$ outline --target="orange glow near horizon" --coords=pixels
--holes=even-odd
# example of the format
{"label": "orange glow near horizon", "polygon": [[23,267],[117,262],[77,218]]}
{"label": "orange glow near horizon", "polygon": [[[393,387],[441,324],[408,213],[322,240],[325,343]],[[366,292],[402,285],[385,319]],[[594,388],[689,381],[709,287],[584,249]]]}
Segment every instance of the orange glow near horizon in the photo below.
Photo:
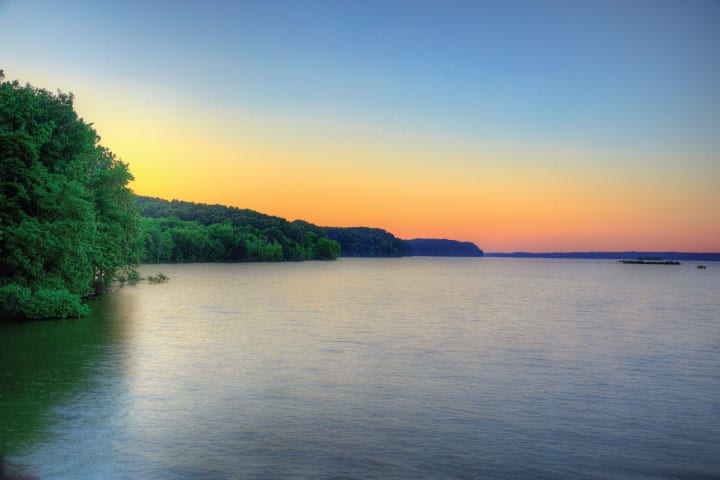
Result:
{"label": "orange glow near horizon", "polygon": [[[714,216],[720,200],[708,179],[696,178],[693,185],[674,183],[672,170],[658,162],[652,173],[626,166],[608,154],[547,149],[536,151],[511,150],[400,136],[396,138],[361,129],[329,127],[321,120],[300,125],[247,112],[212,112],[199,115],[195,110],[153,106],[139,107],[129,99],[114,98],[115,108],[88,95],[77,104],[83,115],[93,120],[104,144],[129,164],[136,179],[131,186],[138,194],[205,203],[219,203],[327,226],[368,226],[386,229],[401,238],[433,237],[472,241],[485,251],[572,251],[655,250],[720,251],[720,226]],[[118,119],[113,113],[117,108],[126,113]],[[644,163],[630,157],[625,164]],[[88,108],[102,102],[103,109]]]}

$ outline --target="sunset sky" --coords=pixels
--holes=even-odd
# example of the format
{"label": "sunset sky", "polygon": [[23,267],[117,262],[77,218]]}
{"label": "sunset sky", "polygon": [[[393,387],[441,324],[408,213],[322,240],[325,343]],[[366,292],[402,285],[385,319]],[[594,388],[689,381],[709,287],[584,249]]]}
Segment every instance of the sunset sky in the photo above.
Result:
{"label": "sunset sky", "polygon": [[486,251],[678,250],[683,251],[720,251],[720,0],[640,1],[393,1],[68,1],[0,0],[0,65],[8,79],[75,93],[77,112],[97,129],[103,143],[130,165],[137,194],[199,202],[227,204],[320,225],[381,227],[402,238],[441,237],[472,241]]}

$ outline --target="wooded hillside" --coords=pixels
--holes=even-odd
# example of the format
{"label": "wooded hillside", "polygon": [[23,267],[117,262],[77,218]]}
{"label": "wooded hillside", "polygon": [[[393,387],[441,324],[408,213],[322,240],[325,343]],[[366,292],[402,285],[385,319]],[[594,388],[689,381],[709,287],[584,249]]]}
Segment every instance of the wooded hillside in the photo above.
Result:
{"label": "wooded hillside", "polygon": [[143,253],[142,260],[149,263],[170,262],[205,262],[278,261],[333,260],[340,254],[340,247],[336,242],[329,239],[319,227],[303,221],[290,222],[280,217],[271,216],[250,210],[220,205],[211,205],[175,200],[169,201],[156,198],[137,196],[136,203],[142,216],[140,227],[140,242]]}

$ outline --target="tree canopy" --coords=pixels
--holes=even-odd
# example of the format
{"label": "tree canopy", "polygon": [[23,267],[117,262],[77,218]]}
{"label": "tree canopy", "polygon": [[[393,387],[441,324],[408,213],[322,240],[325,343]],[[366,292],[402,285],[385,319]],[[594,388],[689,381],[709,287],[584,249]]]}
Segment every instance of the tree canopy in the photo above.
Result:
{"label": "tree canopy", "polygon": [[113,280],[119,268],[136,263],[139,259],[136,241],[139,217],[133,203],[133,195],[127,184],[132,178],[127,165],[99,143],[100,138],[90,124],[83,121],[74,110],[72,94],[51,92],[15,81],[9,82],[0,77],[0,205],[0,318],[38,318],[75,316],[83,314],[87,308],[79,301],[82,295],[102,290]]}
{"label": "tree canopy", "polygon": [[144,254],[142,261],[150,263],[173,262],[218,262],[331,260],[336,259],[340,253],[340,247],[337,242],[330,240],[319,227],[303,221],[290,222],[282,218],[266,215],[250,210],[220,205],[212,205],[175,200],[171,201],[148,197],[137,197],[136,203],[141,211],[140,243]]}
{"label": "tree canopy", "polygon": [[338,242],[341,247],[341,255],[344,257],[400,257],[409,254],[409,250],[404,241],[396,237],[392,234],[384,230],[376,228],[360,227],[326,227],[322,229],[329,238]]}

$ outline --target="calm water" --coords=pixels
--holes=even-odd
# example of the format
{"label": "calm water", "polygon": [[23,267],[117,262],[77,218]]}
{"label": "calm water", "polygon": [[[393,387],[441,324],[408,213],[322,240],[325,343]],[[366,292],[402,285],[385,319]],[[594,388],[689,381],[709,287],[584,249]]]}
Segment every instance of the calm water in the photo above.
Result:
{"label": "calm water", "polygon": [[6,470],[46,479],[332,479],[538,478],[563,479],[720,478],[720,263],[699,271],[690,261],[679,266],[622,265],[608,260],[466,259],[405,258],[401,259],[344,259],[328,263],[163,265],[143,268],[145,275],[161,271],[172,278],[168,284],[125,287],[95,304],[93,315],[82,320],[1,325],[0,397],[0,437]]}

